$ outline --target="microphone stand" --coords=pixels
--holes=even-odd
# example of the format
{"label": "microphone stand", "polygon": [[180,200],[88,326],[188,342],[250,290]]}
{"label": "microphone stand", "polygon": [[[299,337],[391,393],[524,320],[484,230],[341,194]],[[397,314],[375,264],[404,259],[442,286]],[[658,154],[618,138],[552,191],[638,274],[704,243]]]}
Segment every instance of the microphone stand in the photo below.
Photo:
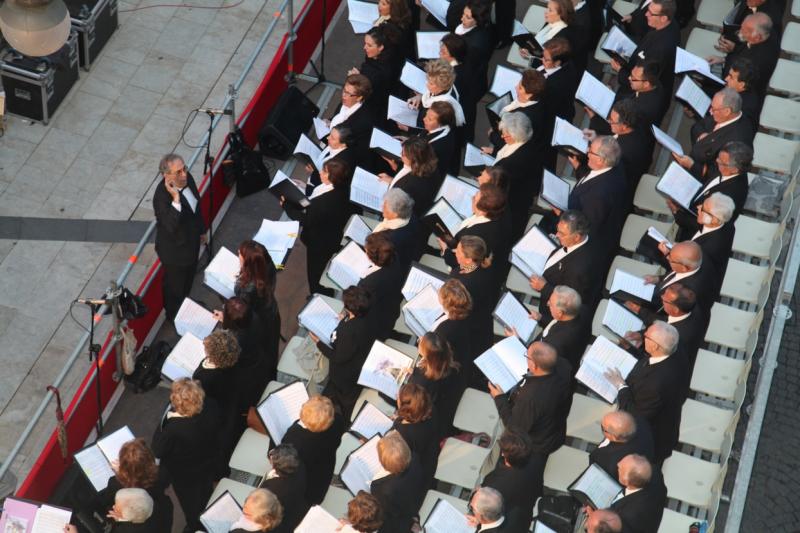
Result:
{"label": "microphone stand", "polygon": [[94,344],[95,318],[97,311],[100,306],[96,303],[90,302],[89,304],[91,315],[90,319],[89,340],[89,357],[90,363],[93,359],[95,363],[95,384],[98,418],[96,427],[98,440],[102,435],[103,431],[102,408],[100,373],[100,352],[101,348],[99,344]]}
{"label": "microphone stand", "polygon": [[209,197],[209,211],[210,217],[208,239],[206,246],[209,256],[209,263],[213,257],[213,209],[214,205],[213,194],[213,177],[211,173],[213,166],[214,159],[212,158],[210,149],[215,115],[211,112],[207,111],[206,113],[209,119],[207,133],[207,139],[205,145],[205,154],[203,175],[209,174],[209,185],[208,189]]}
{"label": "microphone stand", "polygon": [[326,38],[325,34],[327,27],[327,4],[326,0],[322,0],[321,23],[321,42],[320,57],[319,59],[320,65],[318,69],[313,60],[309,60],[309,64],[314,72],[315,76],[314,84],[309,89],[305,91],[306,95],[318,86],[327,82],[325,74],[325,64]]}

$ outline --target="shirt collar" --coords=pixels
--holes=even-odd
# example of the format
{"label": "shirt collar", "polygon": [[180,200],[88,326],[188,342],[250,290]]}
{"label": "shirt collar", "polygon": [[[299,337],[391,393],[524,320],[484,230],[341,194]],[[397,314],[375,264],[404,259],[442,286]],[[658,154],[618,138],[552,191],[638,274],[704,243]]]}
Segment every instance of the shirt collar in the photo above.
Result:
{"label": "shirt collar", "polygon": [[466,28],[462,25],[464,24],[460,24],[456,27],[455,32],[458,35],[464,35],[468,33],[477,27],[478,26],[473,26],[469,28]]}
{"label": "shirt collar", "polygon": [[668,324],[674,324],[682,321],[688,318],[691,314],[691,312],[678,316],[668,316],[667,319]]}
{"label": "shirt collar", "polygon": [[611,167],[606,167],[604,168],[590,171],[587,175],[578,182],[578,185],[583,184],[598,176],[603,174],[611,169]]}
{"label": "shirt collar", "polygon": [[333,190],[334,187],[332,183],[322,183],[316,186],[309,197],[309,199],[313,199]]}
{"label": "shirt collar", "polygon": [[472,215],[461,222],[459,229],[463,229],[471,227],[475,225],[481,224],[483,223],[490,222],[490,219],[482,215]]}
{"label": "shirt collar", "polygon": [[478,531],[481,531],[489,529],[495,528],[503,524],[504,520],[504,516],[502,517],[496,521],[490,523],[482,524],[479,526]]}
{"label": "shirt collar", "polygon": [[654,365],[662,362],[668,358],[670,356],[664,355],[666,356],[650,357],[649,358],[649,363],[650,365]]}
{"label": "shirt collar", "polygon": [[495,164],[499,161],[511,155],[519,149],[524,143],[521,142],[505,144],[498,152],[495,160]]}
{"label": "shirt collar", "polygon": [[374,228],[373,233],[376,233],[381,231],[397,229],[401,228],[405,226],[409,223],[409,219],[396,218],[396,219],[383,220]]}
{"label": "shirt collar", "polygon": [[401,168],[393,178],[389,186],[389,189],[393,188],[402,178],[411,173],[411,168],[404,165],[402,169]]}
{"label": "shirt collar", "polygon": [[742,112],[738,112],[740,113],[735,117],[734,118],[724,122],[716,124],[714,127],[713,131],[716,131],[739,120],[742,116]]}

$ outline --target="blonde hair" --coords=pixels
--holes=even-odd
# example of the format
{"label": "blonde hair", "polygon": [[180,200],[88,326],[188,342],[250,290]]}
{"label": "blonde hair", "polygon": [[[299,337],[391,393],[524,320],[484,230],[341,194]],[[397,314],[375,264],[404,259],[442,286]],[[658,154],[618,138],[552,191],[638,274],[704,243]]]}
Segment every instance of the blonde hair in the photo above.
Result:
{"label": "blonde hair", "polygon": [[310,397],[303,405],[300,414],[300,419],[309,430],[315,433],[323,432],[330,428],[334,421],[335,413],[333,403],[328,397],[319,395]]}
{"label": "blonde hair", "polygon": [[445,92],[451,89],[455,80],[455,72],[453,67],[446,61],[442,59],[436,59],[427,62],[425,66],[425,70],[427,78]]}
{"label": "blonde hair", "polygon": [[218,368],[228,368],[234,366],[240,357],[241,349],[235,336],[229,330],[215,330],[203,340],[206,357]]}
{"label": "blonde hair", "polygon": [[443,307],[447,313],[448,318],[455,320],[462,320],[468,317],[472,309],[472,300],[470,294],[460,280],[448,279],[439,290],[439,296]]}
{"label": "blonde hair", "polygon": [[411,461],[411,451],[405,440],[395,429],[386,434],[378,443],[378,455],[380,462],[384,469],[393,474],[399,474],[407,469]]}
{"label": "blonde hair", "polygon": [[180,378],[172,383],[170,401],[176,412],[181,415],[187,417],[195,416],[201,412],[203,408],[205,393],[199,381],[188,378]]}
{"label": "blonde hair", "polygon": [[481,237],[473,235],[463,235],[459,240],[463,255],[477,264],[482,268],[489,268],[492,263],[492,255],[488,253],[486,242]]}
{"label": "blonde hair", "polygon": [[248,502],[255,508],[251,520],[261,526],[263,531],[269,531],[275,529],[281,522],[283,518],[283,508],[275,494],[266,489],[260,488],[252,491],[248,496],[245,502],[246,506]]}

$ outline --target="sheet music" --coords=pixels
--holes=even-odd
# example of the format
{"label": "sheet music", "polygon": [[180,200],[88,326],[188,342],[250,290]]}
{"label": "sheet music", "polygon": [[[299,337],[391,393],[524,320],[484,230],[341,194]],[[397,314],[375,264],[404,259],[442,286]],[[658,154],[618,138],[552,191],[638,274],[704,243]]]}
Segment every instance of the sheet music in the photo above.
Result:
{"label": "sheet music", "polygon": [[556,244],[537,227],[533,226],[512,249],[511,257],[511,261],[513,265],[520,269],[525,276],[529,277],[533,274],[541,275],[544,270],[546,262],[552,251],[556,249]]}
{"label": "sheet music", "polygon": [[428,285],[432,285],[434,289],[438,290],[444,284],[444,280],[418,268],[417,266],[412,265],[408,275],[401,291],[406,301],[409,301],[417,294]]}
{"label": "sheet music", "polygon": [[356,0],[348,0],[348,18],[355,34],[366,33],[372,27],[374,22],[379,16],[378,7],[376,3],[367,2]]}
{"label": "sheet music", "polygon": [[523,23],[518,20],[514,20],[512,31],[512,37],[516,37],[522,35],[527,35],[532,33],[528,28],[523,25]]}
{"label": "sheet music", "polygon": [[607,300],[607,306],[601,323],[621,338],[628,332],[637,332],[642,330],[644,326],[643,321],[622,305],[612,299]]}
{"label": "sheet music", "polygon": [[499,65],[496,68],[494,77],[489,91],[493,94],[498,97],[510,92],[515,99],[517,98],[516,86],[522,78],[522,73],[516,70]]}
{"label": "sheet music", "polygon": [[298,315],[298,323],[314,334],[326,345],[331,346],[331,342],[332,335],[340,321],[339,314],[333,309],[328,304],[325,300],[318,295],[314,295],[308,303],[301,311]]}
{"label": "sheet music", "polygon": [[322,165],[321,158],[322,151],[316,143],[315,143],[304,134],[301,134],[293,153],[294,154],[298,154],[298,153],[307,155],[311,160],[311,162],[315,168],[319,171]]}
{"label": "sheet music", "polygon": [[472,200],[474,196],[478,191],[478,187],[461,179],[448,175],[447,174],[434,200],[441,198],[445,198],[448,202],[463,218],[467,218],[473,214],[472,209]]}
{"label": "sheet music", "polygon": [[97,441],[97,446],[103,453],[109,462],[112,463],[118,460],[120,449],[126,443],[135,439],[135,437],[127,425],[104,437]]}
{"label": "sheet music", "polygon": [[369,439],[376,435],[385,435],[393,425],[393,421],[370,402],[365,402],[352,424],[350,430],[367,439]]}
{"label": "sheet music", "polygon": [[655,288],[654,284],[645,284],[644,279],[636,276],[618,268],[614,275],[609,293],[613,294],[618,291],[622,291],[642,299],[650,301],[652,299]]}
{"label": "sheet music", "polygon": [[414,128],[418,128],[418,110],[411,108],[406,101],[400,99],[390,95],[388,98],[387,119],[393,120],[400,124],[402,124]]}
{"label": "sheet music", "polygon": [[55,507],[46,504],[42,504],[36,514],[30,533],[63,533],[65,526],[69,524],[71,518],[72,512],[68,510]]}
{"label": "sheet music", "polygon": [[372,228],[368,225],[361,216],[354,214],[349,219],[344,231],[344,236],[362,246],[365,246],[365,242],[368,235],[372,232]]}
{"label": "sheet music", "polygon": [[421,0],[422,6],[445,27],[447,26],[446,15],[449,4],[449,0]]}
{"label": "sheet music", "polygon": [[494,164],[495,158],[490,155],[483,152],[477,147],[471,143],[467,143],[465,153],[464,166],[470,167],[483,166],[490,166]]}
{"label": "sheet music", "polygon": [[309,398],[305,385],[299,380],[268,395],[266,399],[258,405],[257,410],[271,438],[276,444],[280,444],[285,434],[294,422],[299,420],[301,408]]}
{"label": "sheet music", "polygon": [[702,188],[702,184],[691,174],[677,163],[672,161],[656,186],[656,190],[665,194],[674,200],[678,204],[691,211],[694,209],[692,202],[698,192]]}
{"label": "sheet music", "polygon": [[338,254],[334,256],[329,265],[327,273],[328,277],[341,288],[345,289],[351,286],[357,285],[360,280],[364,277],[372,264],[363,250],[354,242],[352,241],[345,245]]}
{"label": "sheet music", "polygon": [[95,444],[74,454],[74,458],[96,491],[98,492],[107,487],[109,479],[115,475],[113,469],[103,453]]}
{"label": "sheet music", "polygon": [[315,130],[315,134],[318,139],[322,139],[327,136],[330,132],[330,128],[327,123],[323,120],[317,117],[313,117],[313,123]]}
{"label": "sheet music", "polygon": [[162,374],[173,382],[182,377],[191,377],[205,356],[205,349],[202,341],[191,333],[187,333],[177,343],[165,361],[162,367]]}
{"label": "sheet music", "polygon": [[448,34],[448,32],[428,31],[416,31],[416,41],[418,56],[419,59],[439,59],[440,42],[442,38]]}
{"label": "sheet music", "polygon": [[585,104],[603,119],[607,117],[614,102],[615,94],[612,90],[587,71],[585,71],[582,77],[576,93],[575,98]]}
{"label": "sheet music", "polygon": [[557,533],[557,532],[538,520],[534,520],[534,526],[533,533]]}
{"label": "sheet music", "polygon": [[525,344],[530,340],[537,325],[537,321],[530,318],[530,311],[509,292],[505,292],[498,303],[494,311],[494,314],[504,326],[516,329],[518,336]]}
{"label": "sheet music", "polygon": [[409,88],[416,92],[416,93],[423,94],[427,91],[427,77],[424,71],[409,61],[406,61],[401,72],[400,81]]}
{"label": "sheet music", "polygon": [[651,125],[651,129],[657,142],[670,152],[674,152],[679,155],[684,155],[683,149],[679,142],[671,137],[655,125]]}
{"label": "sheet music", "polygon": [[725,81],[712,73],[710,66],[705,59],[693,54],[682,48],[678,47],[676,50],[675,65],[674,72],[678,74],[686,72],[696,72],[716,82],[721,85],[725,85]]}
{"label": "sheet music", "polygon": [[568,209],[568,201],[571,188],[569,183],[544,168],[543,172],[542,189],[541,197],[546,201],[555,207],[563,211]]}
{"label": "sheet music", "polygon": [[372,148],[378,148],[390,153],[399,158],[402,154],[402,142],[386,133],[378,128],[374,128],[371,135],[369,147]]}
{"label": "sheet music", "polygon": [[443,198],[436,201],[429,211],[424,216],[436,215],[441,219],[449,233],[454,236],[458,231],[463,220],[463,219],[459,214],[449,203],[446,199]]}
{"label": "sheet music", "polygon": [[650,226],[647,231],[647,235],[649,236],[658,243],[665,242],[667,248],[671,249],[673,245],[663,234],[654,227]]}
{"label": "sheet music", "polygon": [[502,112],[503,108],[509,104],[513,101],[513,97],[510,93],[506,93],[489,104],[487,104],[486,108],[497,116],[498,121]]}
{"label": "sheet music", "polygon": [[602,397],[609,403],[614,403],[618,393],[617,388],[608,381],[604,375],[605,371],[612,368],[618,368],[623,377],[627,377],[636,363],[636,359],[624,350],[603,336],[599,336],[584,355],[577,373],[576,378]]}
{"label": "sheet music", "polygon": [[224,298],[231,298],[235,294],[234,289],[236,280],[240,270],[239,257],[223,246],[205,269],[204,274],[204,283]]}
{"label": "sheet music", "polygon": [[403,306],[403,314],[407,324],[418,337],[422,337],[426,333],[430,331],[437,320],[445,313],[439,301],[437,289],[428,284]]}
{"label": "sheet music", "polygon": [[200,516],[200,521],[209,533],[227,533],[232,525],[242,517],[242,510],[235,498],[226,490],[222,496],[212,503]]}
{"label": "sheet music", "polygon": [[358,384],[381,392],[395,400],[401,383],[413,368],[414,360],[401,352],[379,341],[375,341],[367,357],[359,375]]}
{"label": "sheet music", "polygon": [[370,486],[373,478],[382,469],[378,456],[377,445],[381,437],[375,436],[359,448],[350,454],[340,474],[341,480],[352,494],[357,494],[359,490],[370,491]]}
{"label": "sheet music", "polygon": [[426,520],[423,529],[425,533],[474,533],[475,529],[467,520],[466,515],[457,509],[446,500],[439,499],[434,506],[430,514]]}
{"label": "sheet music", "polygon": [[304,193],[304,187],[299,186],[298,182],[288,177],[282,170],[278,169],[275,175],[268,188],[272,188],[277,185],[283,181],[288,181],[296,188],[300,191]]}
{"label": "sheet music", "polygon": [[382,208],[383,198],[388,189],[389,185],[383,181],[377,176],[368,172],[360,167],[356,167],[351,183],[350,190],[350,200],[355,203],[376,211],[381,212]]}
{"label": "sheet music", "polygon": [[606,472],[596,464],[591,464],[573,484],[569,488],[570,491],[576,491],[581,492],[587,496],[594,505],[596,509],[601,509],[608,508],[616,497],[624,488]]}
{"label": "sheet music", "polygon": [[294,529],[294,533],[336,533],[340,530],[342,526],[338,519],[334,517],[318,504],[311,507],[299,525]]}
{"label": "sheet music", "polygon": [[505,393],[514,387],[528,371],[526,358],[527,350],[517,337],[508,337],[497,343],[474,360],[474,362],[487,378],[491,382],[498,386]]}
{"label": "sheet music", "polygon": [[705,116],[711,104],[711,98],[692,80],[690,76],[684,76],[682,81],[674,95],[685,102],[701,117]]}
{"label": "sheet music", "polygon": [[212,313],[188,297],[184,300],[174,320],[174,324],[177,334],[183,336],[190,333],[202,340],[211,333],[216,326],[217,322]]}
{"label": "sheet music", "polygon": [[[264,219],[258,231],[252,239],[262,244],[267,249],[276,265],[282,264],[288,250],[293,247],[298,235],[300,231],[300,225],[298,221],[276,221]],[[279,260],[274,259],[279,255]]]}
{"label": "sheet music", "polygon": [[551,145],[554,146],[561,146],[574,148],[585,154],[588,150],[589,144],[586,138],[585,139],[581,130],[562,118],[556,116]]}
{"label": "sheet music", "polygon": [[601,47],[604,50],[615,52],[617,54],[627,61],[632,56],[636,49],[636,43],[629,37],[616,25],[612,25],[604,42]]}
{"label": "sheet music", "polygon": [[0,518],[0,531],[12,533],[20,532],[23,533],[29,531],[32,526],[39,508],[38,505],[15,499],[9,495],[3,503],[2,514]]}

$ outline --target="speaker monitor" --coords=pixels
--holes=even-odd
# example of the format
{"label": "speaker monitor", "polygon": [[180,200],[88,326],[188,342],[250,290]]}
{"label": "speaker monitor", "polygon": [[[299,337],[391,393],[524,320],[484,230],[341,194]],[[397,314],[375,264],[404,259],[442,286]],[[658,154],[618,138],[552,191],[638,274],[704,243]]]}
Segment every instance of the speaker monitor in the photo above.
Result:
{"label": "speaker monitor", "polygon": [[285,160],[290,157],[302,133],[306,133],[312,126],[313,118],[319,114],[319,108],[298,89],[294,86],[290,86],[281,96],[271,111],[259,134],[259,143],[260,151],[266,156]]}

